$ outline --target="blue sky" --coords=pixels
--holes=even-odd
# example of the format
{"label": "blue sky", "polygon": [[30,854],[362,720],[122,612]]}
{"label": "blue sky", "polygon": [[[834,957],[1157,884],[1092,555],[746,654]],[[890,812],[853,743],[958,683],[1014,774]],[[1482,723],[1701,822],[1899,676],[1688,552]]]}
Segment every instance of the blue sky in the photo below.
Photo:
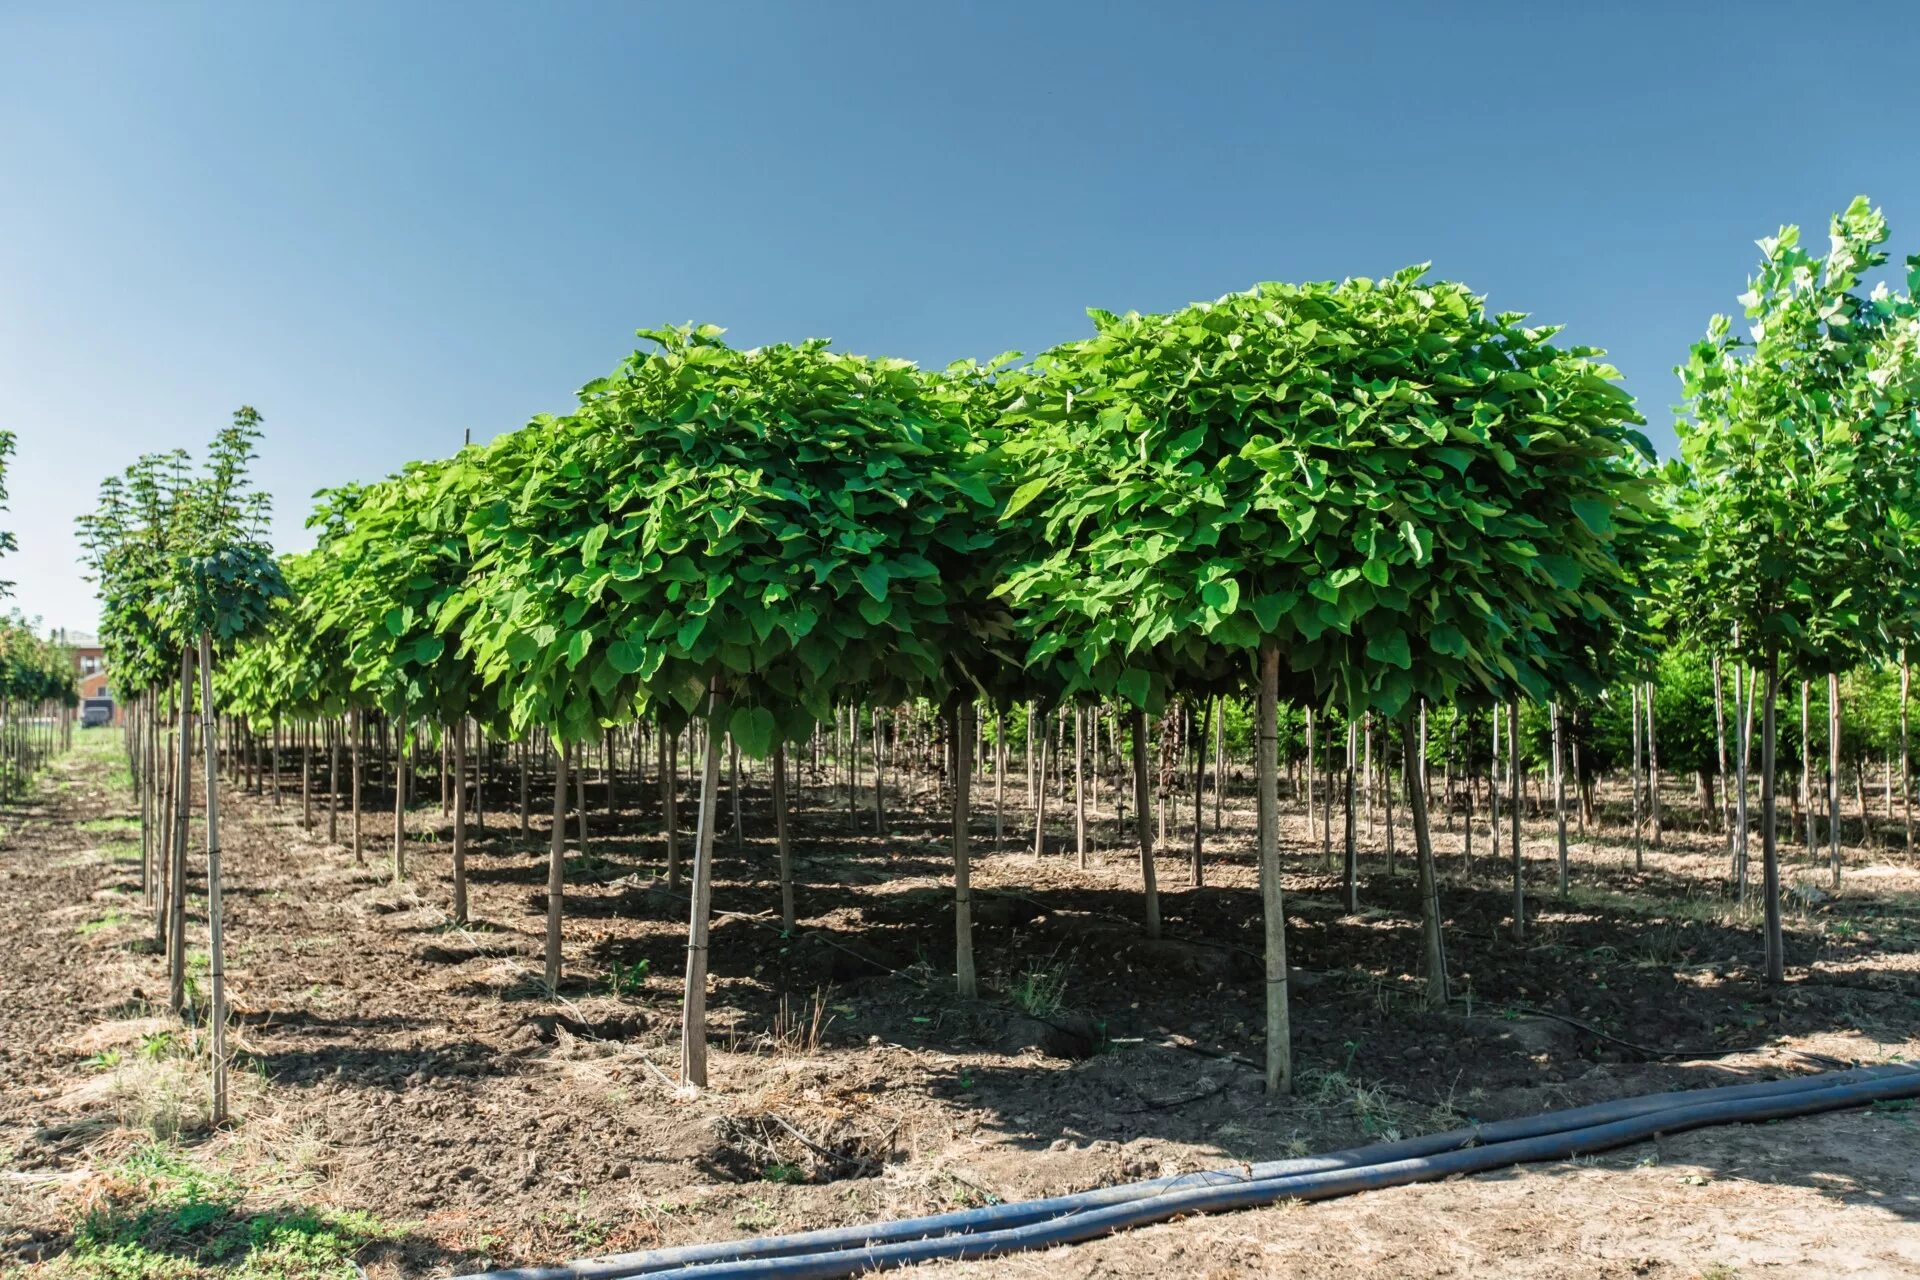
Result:
{"label": "blue sky", "polygon": [[1713,311],[1733,309],[1763,234],[1797,220],[1822,244],[1826,217],[1863,190],[1888,210],[1898,254],[1920,250],[1920,17],[1910,5],[1162,4],[20,4],[0,0],[0,423],[20,433],[7,523],[22,545],[0,568],[21,608],[54,624],[91,627],[96,608],[74,565],[73,517],[91,506],[99,480],[141,451],[202,444],[242,401],[267,415],[259,479],[275,495],[281,545],[303,547],[311,492],[512,429],[618,362],[639,326],[693,319],[724,324],[741,344],[814,336],[929,363],[1042,347],[1085,331],[1085,307],[1160,309],[1265,280],[1377,275],[1417,261],[1610,351],[1667,448],[1678,363]]}

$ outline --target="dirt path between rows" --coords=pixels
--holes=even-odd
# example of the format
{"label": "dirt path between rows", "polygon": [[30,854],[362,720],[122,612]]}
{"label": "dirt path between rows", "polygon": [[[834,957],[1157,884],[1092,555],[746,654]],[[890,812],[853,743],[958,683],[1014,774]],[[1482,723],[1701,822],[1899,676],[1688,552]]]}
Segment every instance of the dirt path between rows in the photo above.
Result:
{"label": "dirt path between rows", "polygon": [[[111,1269],[90,1253],[86,1214],[153,1192],[154,1136],[256,1214],[360,1213],[348,1263],[283,1274],[419,1275],[856,1222],[1318,1150],[1656,1089],[1766,1078],[1809,1068],[1804,1052],[1863,1062],[1920,1057],[1920,874],[1856,849],[1843,893],[1796,912],[1790,941],[1796,980],[1777,993],[1755,982],[1753,936],[1700,904],[1721,860],[1712,838],[1677,835],[1637,873],[1611,840],[1579,844],[1572,900],[1546,903],[1524,948],[1504,941],[1497,881],[1449,882],[1449,943],[1463,999],[1445,1015],[1417,1011],[1412,885],[1371,858],[1355,915],[1310,854],[1289,867],[1300,1096],[1273,1101],[1229,1055],[1258,1056],[1257,909],[1242,813],[1213,842],[1207,889],[1187,890],[1179,858],[1161,862],[1170,940],[1140,939],[1131,855],[1114,846],[1087,872],[1014,841],[979,858],[981,968],[998,1001],[956,1005],[940,982],[952,947],[937,816],[903,811],[885,838],[845,833],[845,809],[816,796],[797,815],[804,927],[790,939],[778,931],[763,791],[748,790],[745,841],[723,847],[716,892],[713,1088],[691,1098],[673,1089],[684,900],[663,888],[661,839],[648,815],[590,816],[592,844],[570,867],[564,998],[545,1000],[538,982],[545,835],[492,814],[472,853],[473,927],[454,929],[446,914],[446,827],[437,808],[416,810],[407,884],[388,883],[383,820],[369,814],[368,866],[300,823],[300,801],[233,794],[227,848],[239,1123],[209,1135],[192,1035],[164,1015],[163,961],[145,945],[137,844],[111,738],[89,734],[32,805],[5,816],[0,878],[0,1269],[129,1279],[220,1270],[226,1260],[174,1246],[182,1271]],[[1074,1249],[926,1270],[985,1276],[1581,1276],[1920,1275],[1920,1111],[1894,1108],[1667,1138],[1603,1158],[1158,1226]],[[1666,1063],[1529,1010],[1542,1007],[1642,1044],[1752,1051]],[[1318,849],[1296,812],[1288,847]]]}

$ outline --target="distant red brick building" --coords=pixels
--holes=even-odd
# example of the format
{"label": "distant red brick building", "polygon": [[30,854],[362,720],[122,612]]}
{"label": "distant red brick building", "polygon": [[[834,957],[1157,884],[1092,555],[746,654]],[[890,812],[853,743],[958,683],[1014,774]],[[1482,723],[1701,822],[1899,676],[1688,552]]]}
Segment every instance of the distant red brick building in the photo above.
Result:
{"label": "distant red brick building", "polygon": [[113,697],[107,671],[104,650],[97,637],[89,633],[62,629],[53,632],[53,640],[71,647],[81,702],[82,723],[95,723],[104,714],[106,721],[116,725],[122,723],[124,713]]}

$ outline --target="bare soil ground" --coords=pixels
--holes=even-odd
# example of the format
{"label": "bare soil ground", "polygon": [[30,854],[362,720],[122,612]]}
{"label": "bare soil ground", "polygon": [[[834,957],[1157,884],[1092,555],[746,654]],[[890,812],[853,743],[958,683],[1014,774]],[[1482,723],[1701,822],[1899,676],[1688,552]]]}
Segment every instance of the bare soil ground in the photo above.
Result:
{"label": "bare soil ground", "polygon": [[[523,840],[511,815],[490,813],[470,852],[473,924],[456,929],[447,916],[448,828],[436,805],[416,809],[405,885],[385,873],[390,816],[369,813],[367,866],[301,823],[299,797],[233,796],[225,837],[238,1122],[206,1133],[203,1074],[190,1032],[164,1016],[165,975],[140,902],[137,833],[112,738],[98,733],[57,766],[36,803],[5,815],[0,880],[0,1270],[133,1278],[197,1273],[428,1275],[912,1214],[1294,1154],[1642,1092],[1768,1078],[1822,1064],[1920,1057],[1920,870],[1899,850],[1850,847],[1840,890],[1794,850],[1787,985],[1762,986],[1757,926],[1728,905],[1724,846],[1673,793],[1665,839],[1637,871],[1624,827],[1573,836],[1573,893],[1556,895],[1551,824],[1529,821],[1530,936],[1508,940],[1509,887],[1487,860],[1464,876],[1457,818],[1438,837],[1456,1002],[1445,1014],[1418,1008],[1419,937],[1410,863],[1387,873],[1377,827],[1365,842],[1359,912],[1350,914],[1297,805],[1286,816],[1297,1096],[1272,1100],[1259,1091],[1259,931],[1248,812],[1230,797],[1225,831],[1208,834],[1206,888],[1188,888],[1184,857],[1159,860],[1168,939],[1141,938],[1137,859],[1106,812],[1086,871],[1059,837],[1035,859],[1027,814],[1007,813],[1007,839],[995,847],[990,790],[976,818],[977,953],[991,1000],[962,1005],[950,995],[952,920],[942,821],[899,795],[888,835],[849,834],[845,800],[817,787],[796,796],[801,929],[782,936],[765,784],[748,779],[744,842],[722,832],[715,895],[712,1089],[690,1096],[674,1089],[685,898],[666,889],[653,789],[621,788],[644,807],[609,819],[590,792],[590,850],[570,859],[563,998],[541,994],[545,818]],[[1069,1250],[945,1268],[972,1276],[1510,1275],[1547,1276],[1920,1275],[1920,1112],[1894,1108],[1676,1137],[1591,1160],[1159,1226]]]}

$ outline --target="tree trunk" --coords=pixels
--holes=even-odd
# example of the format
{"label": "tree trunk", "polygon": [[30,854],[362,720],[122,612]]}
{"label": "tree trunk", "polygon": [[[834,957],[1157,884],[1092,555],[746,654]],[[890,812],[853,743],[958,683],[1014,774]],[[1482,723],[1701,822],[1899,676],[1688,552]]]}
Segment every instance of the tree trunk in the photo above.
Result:
{"label": "tree trunk", "polygon": [[[1039,754],[1037,762],[1037,783],[1035,795],[1034,840],[1033,852],[1036,857],[1045,854],[1045,820],[1046,814],[1048,757],[1050,738],[1045,716],[1041,716],[1039,727]],[[1032,749],[1032,740],[1029,739],[1029,753]]]}
{"label": "tree trunk", "polygon": [[1837,888],[1841,881],[1839,773],[1841,728],[1838,673],[1828,673],[1829,710],[1829,773],[1828,780],[1829,802],[1829,844],[1832,882]]}
{"label": "tree trunk", "polygon": [[1810,680],[1802,679],[1801,684],[1800,711],[1800,735],[1802,750],[1800,789],[1806,816],[1806,843],[1807,855],[1811,859],[1817,851],[1817,842],[1812,790],[1812,769],[1810,707]]}
{"label": "tree trunk", "polygon": [[1260,883],[1263,903],[1267,1034],[1265,1076],[1268,1093],[1290,1094],[1292,1081],[1288,996],[1288,971],[1280,860],[1277,773],[1277,702],[1279,679],[1279,649],[1269,640],[1259,650],[1258,746],[1257,755]]}
{"label": "tree trunk", "polygon": [[1559,895],[1564,898],[1569,894],[1569,858],[1563,765],[1563,747],[1560,704],[1556,701],[1551,704],[1550,713],[1551,720],[1552,780],[1557,831],[1558,881]]}
{"label": "tree trunk", "polygon": [[453,884],[453,912],[455,923],[464,926],[468,921],[468,901],[466,871],[466,831],[467,799],[465,782],[466,774],[466,722],[463,716],[453,727],[453,768],[455,776],[452,792],[453,814],[452,864]]}
{"label": "tree trunk", "polygon": [[1512,902],[1512,937],[1515,942],[1524,941],[1526,932],[1524,878],[1524,863],[1521,835],[1521,756],[1519,748],[1519,711],[1517,698],[1507,705],[1510,770],[1510,836],[1513,871]]}
{"label": "tree trunk", "polygon": [[391,860],[392,882],[397,885],[403,881],[405,873],[405,853],[404,848],[408,787],[410,732],[396,724],[395,744],[396,756],[394,771],[394,825]]}
{"label": "tree trunk", "polygon": [[545,985],[549,996],[556,996],[563,969],[562,928],[564,901],[566,822],[569,745],[556,742],[553,746],[555,770],[549,852],[545,954]]}
{"label": "tree trunk", "polygon": [[1350,914],[1358,912],[1357,877],[1356,801],[1355,791],[1358,724],[1349,716],[1347,730],[1343,796],[1344,838],[1343,865],[1343,891],[1346,911]]}
{"label": "tree trunk", "polygon": [[1418,886],[1422,909],[1423,945],[1427,983],[1426,1004],[1431,1011],[1445,1009],[1449,999],[1444,941],[1426,790],[1415,756],[1416,747],[1411,733],[1403,733],[1403,775],[1408,791],[1416,849]]}
{"label": "tree trunk", "polygon": [[[1717,654],[1712,657],[1711,665],[1713,685],[1717,771],[1720,778],[1725,779],[1728,775],[1728,758],[1727,754],[1721,664]],[[1725,824],[1728,835],[1728,855],[1730,868],[1735,862],[1734,847],[1731,822],[1727,820]],[[1730,810],[1732,798],[1729,794],[1725,799]]]}
{"label": "tree trunk", "polygon": [[312,812],[311,769],[311,758],[312,750],[310,725],[301,724],[298,729],[300,739],[302,810],[301,823],[303,830],[311,830],[313,825]]}
{"label": "tree trunk", "polygon": [[791,935],[795,927],[795,896],[787,798],[787,760],[785,742],[775,744],[772,765],[771,793],[775,817],[777,854],[781,896],[782,926],[784,933]]}
{"label": "tree trunk", "polygon": [[176,743],[177,761],[174,773],[173,819],[170,915],[170,995],[173,1012],[180,1013],[185,1010],[186,948],[185,929],[186,861],[191,803],[191,739],[190,724],[192,652],[183,649],[180,664]]}
{"label": "tree trunk", "polygon": [[1204,834],[1203,801],[1205,778],[1205,750],[1209,724],[1214,708],[1212,698],[1201,702],[1201,716],[1191,740],[1193,773],[1192,777],[1193,821],[1190,876],[1192,885],[1199,886],[1203,879],[1203,846]]}
{"label": "tree trunk", "polygon": [[365,866],[363,827],[363,814],[362,789],[364,770],[364,730],[361,708],[355,707],[350,710],[350,739],[349,743],[351,782],[351,802],[352,850],[356,866]]}
{"label": "tree trunk", "polygon": [[1778,677],[1778,656],[1770,653],[1767,660],[1765,702],[1763,721],[1761,773],[1761,821],[1763,829],[1763,856],[1766,980],[1773,985],[1784,981],[1784,937],[1781,914],[1778,845],[1776,826],[1776,712]]}
{"label": "tree trunk", "polygon": [[949,712],[949,731],[956,763],[952,793],[952,843],[954,868],[955,920],[955,977],[957,994],[964,999],[977,998],[978,986],[972,942],[972,902],[969,848],[971,769],[968,765],[972,743],[974,709],[970,702],[956,698]]}
{"label": "tree trunk", "polygon": [[665,737],[666,765],[663,777],[667,864],[669,888],[677,891],[683,884],[684,872],[677,807],[679,733],[670,733]]}
{"label": "tree trunk", "polygon": [[1900,674],[1900,788],[1905,830],[1905,847],[1909,859],[1913,853],[1913,820],[1909,734],[1910,666],[1904,646],[1899,654]]}
{"label": "tree trunk", "polygon": [[224,967],[223,905],[218,793],[218,745],[213,711],[212,656],[210,636],[203,630],[198,639],[205,761],[207,881],[209,936],[210,1027],[211,1037],[212,1083],[211,1123],[216,1127],[225,1123],[228,1116],[228,1070],[225,1027],[227,1008]]}
{"label": "tree trunk", "polygon": [[1641,745],[1639,688],[1637,684],[1629,686],[1630,702],[1630,723],[1632,770],[1631,805],[1632,838],[1636,871],[1644,870],[1644,852],[1642,842],[1642,787],[1643,779]]}
{"label": "tree trunk", "polygon": [[1648,781],[1649,817],[1651,832],[1651,844],[1655,849],[1662,847],[1662,816],[1660,796],[1660,778],[1655,727],[1654,700],[1655,687],[1652,681],[1648,681],[1645,687],[1644,704],[1648,762]]}
{"label": "tree trunk", "polygon": [[1135,823],[1142,872],[1147,936],[1151,939],[1159,939],[1161,932],[1161,918],[1158,894],[1154,843],[1149,811],[1147,720],[1144,710],[1134,708],[1130,713],[1135,800],[1136,804]]}
{"label": "tree trunk", "polygon": [[713,851],[723,732],[718,728],[726,703],[722,690],[716,685],[710,697],[695,845],[683,1010],[681,1082],[697,1087],[707,1086],[706,1004]]}
{"label": "tree trunk", "polygon": [[341,726],[337,718],[329,717],[326,721],[328,760],[328,787],[327,800],[328,840],[330,844],[338,844],[338,811],[340,760],[340,738]]}
{"label": "tree trunk", "polygon": [[1214,698],[1212,709],[1214,722],[1213,731],[1213,768],[1214,778],[1213,801],[1213,830],[1216,835],[1222,830],[1224,794],[1226,778],[1224,767],[1224,721],[1225,711],[1224,698]]}
{"label": "tree trunk", "polygon": [[1086,714],[1085,707],[1076,707],[1074,713],[1074,741],[1075,833],[1078,868],[1083,871],[1088,869],[1087,822],[1087,803],[1085,769],[1086,759],[1084,737]]}
{"label": "tree trunk", "polygon": [[1496,702],[1491,716],[1492,736],[1488,781],[1490,821],[1490,855],[1496,871],[1500,857],[1501,833],[1499,774],[1501,723],[1504,712],[1503,706]]}

